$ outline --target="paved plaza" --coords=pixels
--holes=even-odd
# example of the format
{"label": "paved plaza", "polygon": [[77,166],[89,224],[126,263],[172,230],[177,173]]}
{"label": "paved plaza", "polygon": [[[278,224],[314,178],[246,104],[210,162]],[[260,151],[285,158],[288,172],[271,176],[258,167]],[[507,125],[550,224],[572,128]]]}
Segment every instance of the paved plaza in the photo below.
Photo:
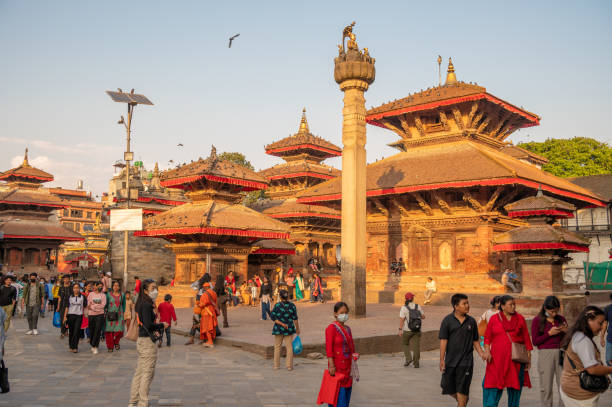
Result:
{"label": "paved plaza", "polygon": [[[272,362],[254,354],[230,347],[218,346],[211,350],[197,346],[184,346],[184,337],[174,336],[175,344],[170,348],[163,347],[160,351],[155,378],[151,390],[151,405],[201,406],[220,407],[240,406],[249,407],[314,406],[322,374],[326,361],[297,358],[294,372],[272,370]],[[136,355],[134,342],[123,340],[121,352],[108,353],[102,344],[98,355],[92,355],[87,344],[82,341],[79,353],[75,355],[68,352],[66,339],[61,340],[57,329],[52,327],[50,317],[40,320],[41,336],[25,336],[25,319],[17,319],[10,329],[6,345],[6,359],[11,380],[11,393],[0,395],[0,406],[22,407],[47,406],[127,406],[129,391]],[[440,394],[437,351],[422,353],[421,369],[404,368],[402,355],[365,355],[360,362],[361,381],[354,386],[352,406],[454,406],[453,400]],[[484,371],[484,364],[477,360],[470,405],[482,405],[480,384]],[[538,383],[534,377],[534,388],[525,390],[521,406],[538,406]],[[499,406],[506,405],[503,399]]]}

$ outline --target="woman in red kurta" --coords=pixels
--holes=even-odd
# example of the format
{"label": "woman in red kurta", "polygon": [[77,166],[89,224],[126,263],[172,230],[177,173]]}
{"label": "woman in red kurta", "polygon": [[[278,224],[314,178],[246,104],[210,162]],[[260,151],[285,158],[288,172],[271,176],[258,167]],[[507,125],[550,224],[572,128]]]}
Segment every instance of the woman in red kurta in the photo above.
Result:
{"label": "woman in red kurta", "polygon": [[[334,307],[334,316],[336,321],[330,324],[325,331],[326,345],[326,353],[328,360],[328,368],[330,375],[334,376],[337,373],[343,374],[344,378],[340,383],[340,390],[337,401],[336,407],[349,407],[353,381],[353,363],[357,360],[359,356],[355,351],[355,347],[350,328],[345,323],[348,319],[348,314],[349,310],[347,304],[343,302],[337,302]],[[358,381],[358,376],[354,378]]]}
{"label": "woman in red kurta", "polygon": [[[501,297],[500,312],[492,316],[486,329],[484,342],[487,359],[486,371],[483,386],[483,407],[496,407],[502,395],[504,387],[508,389],[508,407],[519,407],[522,386],[532,387],[528,373],[531,363],[531,351],[533,347],[524,317],[515,311],[516,306],[513,297],[506,295]],[[512,361],[512,342],[525,344],[530,359],[526,365]]]}

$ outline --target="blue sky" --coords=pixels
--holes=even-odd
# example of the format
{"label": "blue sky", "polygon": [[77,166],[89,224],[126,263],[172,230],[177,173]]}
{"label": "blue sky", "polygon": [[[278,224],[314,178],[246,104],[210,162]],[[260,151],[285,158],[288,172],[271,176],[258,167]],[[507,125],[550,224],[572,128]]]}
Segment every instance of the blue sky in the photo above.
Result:
{"label": "blue sky", "polygon": [[[453,58],[458,78],[485,86],[490,93],[542,116],[541,126],[516,132],[510,140],[523,141],[586,136],[610,143],[612,139],[609,129],[611,78],[612,3],[604,1],[523,1],[503,2],[481,1],[362,1],[343,2],[245,1],[220,2],[198,1],[34,1],[0,0],[0,169],[5,170],[20,161],[25,145],[29,146],[33,163],[56,175],[55,186],[74,187],[79,178],[97,194],[106,190],[114,161],[121,159],[125,143],[124,129],[116,123],[125,106],[112,102],[103,91],[119,87],[145,93],[156,105],[138,107],[134,116],[132,149],[150,167],[158,160],[162,169],[171,160],[183,162],[209,155],[211,143],[220,151],[241,151],[260,170],[281,161],[264,153],[264,145],[296,132],[302,107],[306,106],[311,131],[341,146],[341,117],[342,95],[333,79],[333,62],[342,28],[355,19],[358,43],[376,58],[377,78],[366,95],[368,108],[437,84],[437,55]],[[392,132],[368,126],[368,161],[395,154],[386,144],[398,139]],[[241,33],[230,50],[227,46],[228,36]],[[339,158],[328,162],[339,167]]]}

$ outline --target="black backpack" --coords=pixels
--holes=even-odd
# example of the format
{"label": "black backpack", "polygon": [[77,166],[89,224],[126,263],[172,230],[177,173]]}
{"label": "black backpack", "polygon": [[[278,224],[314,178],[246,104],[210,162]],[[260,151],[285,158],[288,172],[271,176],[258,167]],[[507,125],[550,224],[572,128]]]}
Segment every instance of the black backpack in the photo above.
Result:
{"label": "black backpack", "polygon": [[415,304],[415,308],[411,309],[410,307],[406,306],[409,312],[408,327],[411,331],[416,332],[420,332],[422,323],[421,314],[418,304]]}

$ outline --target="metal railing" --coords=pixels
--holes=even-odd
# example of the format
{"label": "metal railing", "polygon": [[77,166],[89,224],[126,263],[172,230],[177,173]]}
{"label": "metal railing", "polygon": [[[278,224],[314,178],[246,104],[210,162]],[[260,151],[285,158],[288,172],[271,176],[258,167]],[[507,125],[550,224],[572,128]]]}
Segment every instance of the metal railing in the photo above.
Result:
{"label": "metal railing", "polygon": [[612,224],[595,224],[597,225],[589,224],[584,225],[569,225],[563,226],[567,229],[571,231],[586,232],[606,232],[612,230]]}

